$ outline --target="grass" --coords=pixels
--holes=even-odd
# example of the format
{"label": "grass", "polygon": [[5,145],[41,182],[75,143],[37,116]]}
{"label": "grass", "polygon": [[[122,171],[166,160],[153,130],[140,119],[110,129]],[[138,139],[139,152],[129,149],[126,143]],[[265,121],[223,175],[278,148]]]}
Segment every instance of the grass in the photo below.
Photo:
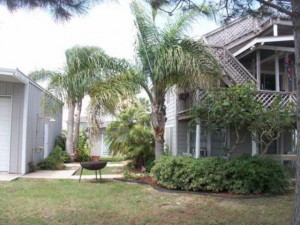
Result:
{"label": "grass", "polygon": [[112,157],[104,156],[99,158],[101,159],[99,160],[107,161],[113,163],[117,163],[125,160],[121,157]]}
{"label": "grass", "polygon": [[218,197],[211,197],[203,195],[166,193],[155,190],[148,186],[133,184],[129,184],[118,181],[108,181],[102,182],[82,181],[81,183],[73,180],[29,180],[21,179],[13,182],[0,182],[0,224],[28,224],[32,225],[39,224],[116,224],[202,224],[209,225],[213,224],[250,225],[268,224],[279,225],[289,224],[292,213],[293,202],[293,193],[274,197],[267,197],[255,199],[246,199],[242,200],[232,199],[226,199]]}
{"label": "grass", "polygon": [[[124,167],[105,167],[105,168],[101,170],[101,174],[105,175],[108,174],[122,174],[124,171]],[[94,175],[95,173],[95,171],[94,171],[83,169],[83,171],[82,175]],[[76,175],[80,175],[80,173],[81,169],[78,169],[75,174]]]}

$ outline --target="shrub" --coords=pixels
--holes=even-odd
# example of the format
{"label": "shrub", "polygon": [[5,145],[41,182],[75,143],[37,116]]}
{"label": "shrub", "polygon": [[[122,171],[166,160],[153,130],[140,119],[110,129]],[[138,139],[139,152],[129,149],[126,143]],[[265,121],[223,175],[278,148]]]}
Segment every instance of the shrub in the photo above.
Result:
{"label": "shrub", "polygon": [[158,183],[168,188],[173,189],[178,189],[198,191],[212,191],[216,192],[224,190],[224,185],[222,181],[224,175],[224,171],[223,169],[225,161],[224,159],[214,157],[203,159],[195,159],[188,157],[164,156],[157,160],[151,171]]}
{"label": "shrub", "polygon": [[281,164],[279,162],[267,157],[251,156],[241,156],[228,161],[226,165],[226,177],[227,183],[226,185],[229,192],[241,194],[258,193],[282,193],[286,191],[289,185],[289,176],[285,167]]}
{"label": "shrub", "polygon": [[253,157],[249,156],[238,157],[230,160],[226,160],[222,158],[214,157],[195,159],[187,157],[178,157],[173,156],[169,157],[163,156],[156,161],[154,166],[151,171],[158,184],[160,184],[170,189],[178,189],[194,191],[208,191],[217,192],[226,191],[237,194],[242,194],[277,193],[281,193],[287,190],[289,183],[288,175],[284,167],[279,163],[269,158],[264,158],[257,156]]}
{"label": "shrub", "polygon": [[83,131],[80,131],[80,135],[78,141],[77,148],[75,152],[75,154],[74,161],[79,162],[89,161],[91,160],[90,151],[90,145],[88,143],[88,138],[87,134]]}
{"label": "shrub", "polygon": [[56,137],[55,142],[55,146],[58,146],[62,148],[62,150],[65,150],[66,148],[66,137],[65,133],[61,133],[60,135]]}
{"label": "shrub", "polygon": [[43,160],[37,165],[39,169],[47,170],[51,170],[64,169],[64,167],[63,163],[66,162],[70,162],[70,157],[68,153],[62,150],[63,149],[59,146],[56,146],[56,147],[53,152],[51,152],[49,156],[45,159]]}

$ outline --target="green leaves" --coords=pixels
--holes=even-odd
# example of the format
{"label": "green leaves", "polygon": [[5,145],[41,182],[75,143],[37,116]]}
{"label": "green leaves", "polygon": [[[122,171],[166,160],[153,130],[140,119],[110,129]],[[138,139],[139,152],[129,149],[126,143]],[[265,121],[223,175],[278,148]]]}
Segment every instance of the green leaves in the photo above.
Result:
{"label": "green leaves", "polygon": [[106,142],[110,144],[109,149],[112,154],[120,154],[132,160],[136,161],[138,157],[144,157],[144,162],[148,157],[153,156],[153,149],[154,137],[152,129],[150,125],[150,119],[149,115],[146,111],[141,105],[125,108],[117,117],[117,121],[113,121],[107,128],[107,132],[108,136]]}
{"label": "green leaves", "polygon": [[193,123],[196,123],[199,118],[202,126],[211,130],[218,130],[224,128],[233,128],[237,136],[236,141],[239,141],[239,132],[243,129],[248,130],[258,143],[262,143],[266,148],[261,152],[264,154],[270,144],[279,137],[281,133],[289,131],[295,128],[294,106],[288,104],[282,107],[281,102],[281,97],[277,96],[273,103],[267,107],[263,106],[263,104],[255,99],[256,94],[255,87],[247,85],[233,85],[227,88],[212,90],[208,92],[206,96],[191,112],[191,116],[193,119]]}
{"label": "green leaves", "polygon": [[158,184],[160,184],[169,189],[177,189],[195,191],[229,192],[237,194],[284,193],[289,188],[289,178],[284,166],[274,160],[257,156],[244,156],[228,160],[216,157],[212,157],[197,159],[187,157],[171,156],[164,156],[155,161],[155,165],[151,170]]}
{"label": "green leaves", "polygon": [[[136,26],[138,30],[137,47],[138,64],[141,68],[142,73],[145,78],[149,82],[148,86],[152,85],[153,89],[163,93],[169,88],[174,85],[182,87],[194,87],[199,86],[206,87],[217,83],[216,81],[219,77],[220,73],[220,69],[217,62],[206,47],[202,43],[186,38],[185,33],[194,21],[198,13],[191,11],[185,14],[181,14],[161,29],[157,27],[149,14],[145,13],[145,10],[138,3],[134,1],[131,6],[135,18]],[[151,95],[149,91],[146,92]]]}

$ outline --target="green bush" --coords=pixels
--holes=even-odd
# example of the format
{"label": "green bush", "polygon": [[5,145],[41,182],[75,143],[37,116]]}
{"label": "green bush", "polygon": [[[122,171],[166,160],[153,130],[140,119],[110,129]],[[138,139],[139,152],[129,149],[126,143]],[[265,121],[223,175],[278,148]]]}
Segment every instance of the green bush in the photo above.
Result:
{"label": "green bush", "polygon": [[43,160],[37,165],[39,169],[46,170],[53,170],[64,169],[64,167],[63,163],[66,162],[70,162],[70,157],[68,153],[62,150],[63,149],[59,146],[56,146],[56,147],[53,152],[51,152],[49,156],[45,159]]}
{"label": "green bush", "polygon": [[66,148],[66,137],[65,133],[61,133],[60,135],[56,137],[55,142],[55,146],[58,146],[62,148],[62,150],[65,150]]}
{"label": "green bush", "polygon": [[286,191],[289,185],[289,176],[288,172],[284,166],[277,161],[267,157],[253,156],[255,157],[247,156],[243,156],[236,158],[232,159],[227,162],[226,167],[227,184],[226,185],[229,192],[241,194],[258,193],[282,193]]}
{"label": "green bush", "polygon": [[224,190],[224,185],[222,181],[224,174],[224,169],[225,160],[220,158],[213,157],[204,159],[195,159],[188,157],[163,156],[163,157],[156,161],[154,166],[151,171],[158,183],[170,189],[178,189],[198,191],[212,191],[216,192]]}
{"label": "green bush", "polygon": [[187,157],[163,156],[156,161],[154,166],[151,171],[158,184],[160,184],[170,189],[178,189],[194,191],[205,191],[218,192],[225,191],[236,194],[281,193],[287,190],[289,183],[288,175],[284,167],[274,160],[267,158],[246,156],[235,158],[230,160],[226,160],[222,158],[214,157],[199,159],[195,159]]}
{"label": "green bush", "polygon": [[75,152],[75,154],[74,161],[79,162],[89,161],[91,160],[90,151],[90,145],[88,143],[88,138],[87,134],[83,131],[80,131],[80,133],[78,141],[77,148]]}

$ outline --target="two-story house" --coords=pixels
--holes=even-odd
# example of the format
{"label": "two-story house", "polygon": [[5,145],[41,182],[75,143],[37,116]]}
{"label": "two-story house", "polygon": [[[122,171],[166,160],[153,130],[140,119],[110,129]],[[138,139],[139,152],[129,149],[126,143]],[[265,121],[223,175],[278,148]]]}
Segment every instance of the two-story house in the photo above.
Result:
{"label": "two-story house", "polygon": [[[227,87],[233,84],[243,84],[250,81],[254,83],[257,87],[256,99],[262,102],[266,108],[275,100],[275,94],[281,96],[281,100],[283,105],[288,102],[296,103],[296,98],[294,92],[295,88],[294,61],[294,39],[292,25],[290,20],[283,18],[259,19],[248,16],[232,22],[203,36],[200,41],[204,42],[210,49],[212,53],[218,61],[222,70],[222,77],[220,83],[221,87]],[[224,145],[225,139],[227,144],[233,143],[235,137],[232,133],[230,128],[217,132],[211,132],[201,127],[201,123],[194,128],[190,128],[189,123],[189,111],[201,98],[204,92],[200,90],[195,90],[185,93],[177,89],[166,96],[167,118],[165,136],[166,144],[171,151],[173,155],[179,155],[190,154],[196,157],[207,156],[225,156]],[[295,133],[290,133],[286,132],[271,145],[267,154],[278,154],[282,156],[286,154],[294,151]],[[238,145],[236,154],[241,154],[246,153],[254,155],[260,153],[260,147],[246,131],[241,131],[246,140]]]}

